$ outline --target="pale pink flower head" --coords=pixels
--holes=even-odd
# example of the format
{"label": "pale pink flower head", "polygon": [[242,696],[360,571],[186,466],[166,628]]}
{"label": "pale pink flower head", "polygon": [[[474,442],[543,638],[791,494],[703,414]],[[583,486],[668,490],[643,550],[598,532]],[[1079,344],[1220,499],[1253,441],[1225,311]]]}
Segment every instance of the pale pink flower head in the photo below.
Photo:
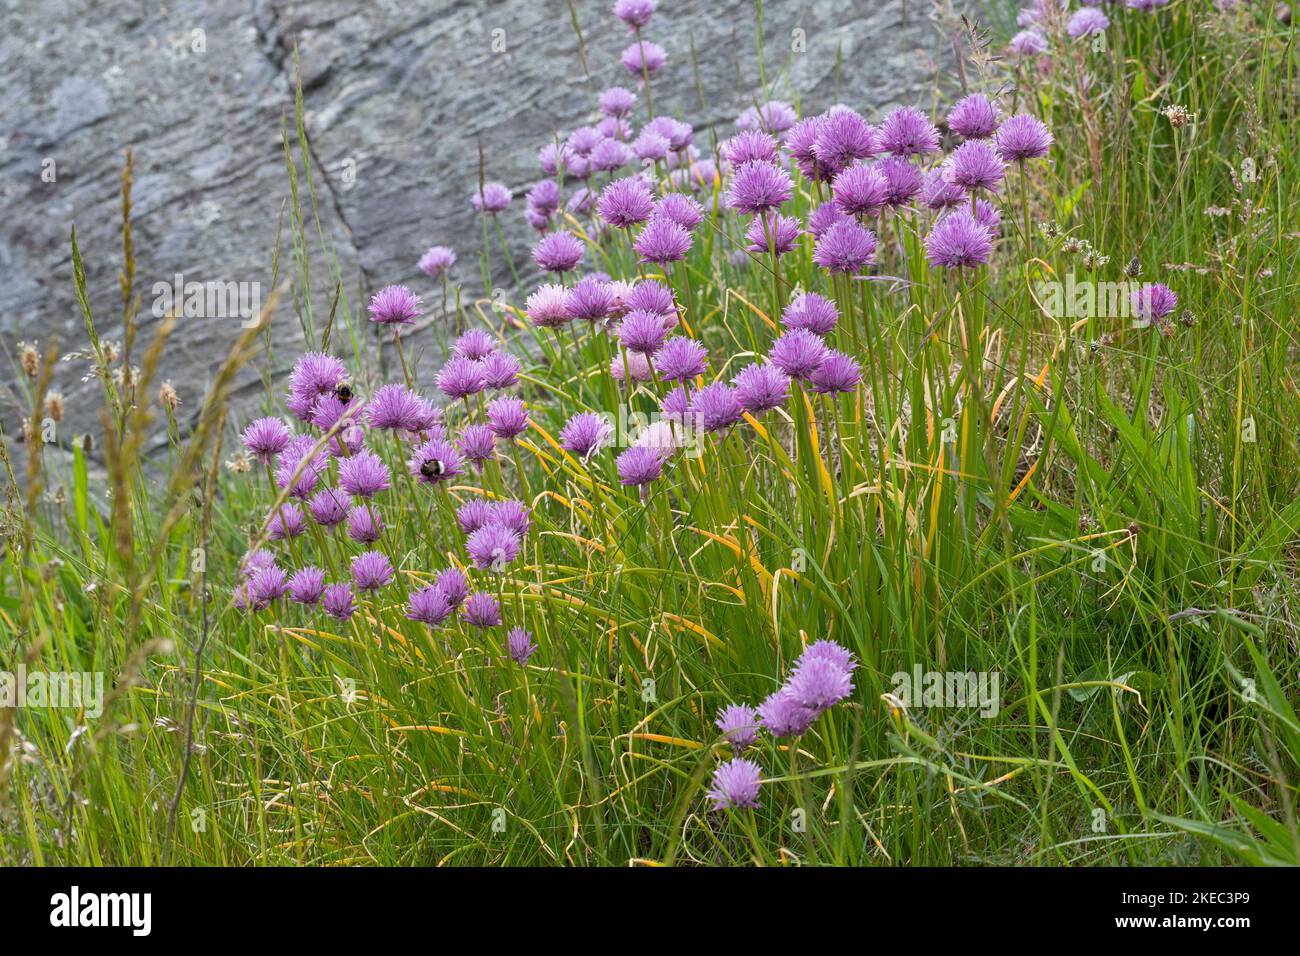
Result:
{"label": "pale pink flower head", "polygon": [[392,285],[383,289],[372,297],[369,306],[370,321],[381,325],[400,324],[412,324],[421,313],[421,299],[404,286]]}

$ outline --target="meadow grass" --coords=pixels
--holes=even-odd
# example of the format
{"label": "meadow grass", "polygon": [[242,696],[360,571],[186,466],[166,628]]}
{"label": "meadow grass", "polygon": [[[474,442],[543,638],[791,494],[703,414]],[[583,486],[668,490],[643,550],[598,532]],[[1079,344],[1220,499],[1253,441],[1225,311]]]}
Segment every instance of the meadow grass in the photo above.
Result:
{"label": "meadow grass", "polygon": [[[512,295],[467,303],[445,285],[424,291],[437,321],[377,363],[360,298],[321,229],[300,101],[284,138],[290,188],[262,326],[244,330],[185,435],[158,394],[172,322],[138,343],[128,173],[123,177],[123,344],[100,341],[72,240],[91,368],[102,370],[105,489],[94,487],[79,443],[64,474],[29,427],[24,451],[4,435],[7,487],[0,642],[5,667],[109,674],[103,715],[32,707],[0,709],[0,860],[24,864],[1079,865],[1300,862],[1294,805],[1300,753],[1295,654],[1300,404],[1296,389],[1297,220],[1294,32],[1251,3],[1230,14],[1178,0],[1155,13],[1114,9],[1104,45],[1057,36],[1050,66],[991,57],[1008,39],[955,30],[967,82],[1043,119],[1056,137],[1049,159],[1011,169],[997,198],[1002,233],[988,267],[945,271],[926,264],[924,240],[935,216],[911,206],[876,223],[879,257],[868,281],[828,275],[813,264],[811,235],[780,261],[744,250],[745,221],[725,208],[725,181],[696,194],[709,212],[686,259],[661,274],[722,381],[767,353],[794,290],[820,291],[840,307],[834,344],[862,362],[863,384],[845,395],[819,395],[796,383],[783,407],[701,439],[698,456],[678,454],[646,491],[620,485],[613,448],[582,461],[556,439],[576,411],[653,415],[667,386],[655,379],[626,388],[607,372],[618,340],[590,325],[537,329]],[[269,323],[298,321],[306,345],[342,356],[361,395],[403,375],[428,383],[447,336],[484,327],[525,363],[520,386],[533,426],[486,464],[432,490],[407,481],[397,438],[372,431],[367,444],[393,466],[393,488],[376,497],[398,583],[365,598],[347,623],[283,600],[257,614],[234,606],[241,557],[266,541],[267,522],[285,498],[257,465],[241,472],[230,393],[240,368],[262,369],[265,414],[284,414]],[[721,706],[771,695],[808,642],[833,638],[857,657],[853,694],[796,739],[762,736],[750,752],[764,775],[758,809],[710,810],[708,780],[732,749],[713,724]],[[430,627],[405,618],[406,597],[443,567],[468,564],[453,508],[474,497],[525,499],[533,518],[520,558],[501,573],[469,572],[540,647],[524,667],[505,656],[504,628]],[[1050,305],[1046,283],[1160,281],[1177,291],[1180,309],[1156,327]],[[894,674],[999,674],[997,712],[900,700]],[[592,216],[566,214],[563,226],[588,240],[588,265],[617,278],[656,278],[621,230],[596,232]],[[317,530],[274,546],[286,570],[313,562],[338,579],[361,546]],[[45,418],[54,350],[16,372],[35,423]],[[804,219],[828,187],[799,177],[783,213]],[[500,275],[502,238],[485,216],[481,270]],[[483,417],[481,402],[446,407],[448,432]],[[757,103],[783,91],[784,77],[767,62]],[[145,460],[145,442],[162,427],[170,439],[163,459]]]}

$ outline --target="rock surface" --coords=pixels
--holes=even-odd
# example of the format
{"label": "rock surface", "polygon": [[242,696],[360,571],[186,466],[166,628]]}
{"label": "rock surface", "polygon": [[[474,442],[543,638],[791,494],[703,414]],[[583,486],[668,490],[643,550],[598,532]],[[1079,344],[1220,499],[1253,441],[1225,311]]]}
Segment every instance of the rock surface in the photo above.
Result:
{"label": "rock surface", "polygon": [[[503,221],[508,246],[524,269],[533,235],[523,219],[523,194],[539,176],[535,151],[553,135],[591,121],[598,92],[613,83],[633,85],[617,59],[630,37],[605,0],[575,2],[582,47],[563,0],[410,3],[391,0],[180,0],[165,7],[131,0],[46,0],[40,11],[7,0],[0,40],[4,68],[0,101],[0,270],[0,342],[11,355],[14,341],[59,339],[64,351],[85,348],[85,333],[74,295],[69,236],[73,223],[86,264],[92,309],[104,338],[121,339],[119,183],[124,149],[134,148],[136,286],[142,297],[142,344],[152,337],[154,282],[259,282],[263,299],[272,288],[272,260],[289,186],[280,129],[285,116],[292,139],[294,46],[298,51],[322,232],[336,254],[354,312],[381,285],[402,281],[426,293],[430,285],[414,264],[433,242],[457,248],[456,278],[477,296],[480,224],[467,199],[477,189],[480,146],[488,178],[505,181],[517,198]],[[926,102],[947,43],[919,0],[770,0],[762,6],[770,94],[818,111],[840,100],[869,113],[899,102]],[[690,119],[702,146],[733,131],[731,122],[759,91],[755,5],[747,0],[663,2],[645,36],[665,46],[670,62],[653,84],[656,111]],[[212,373],[241,330],[238,317],[181,319],[161,373],[180,392],[182,420],[195,413]],[[85,365],[61,364],[55,384],[66,395],[70,431],[98,430],[98,388],[82,381]],[[274,373],[283,374],[303,337],[291,304],[282,303],[272,322]],[[307,232],[318,321],[328,312],[333,285],[313,222]],[[10,436],[24,413],[17,383],[10,379],[0,415]],[[240,420],[256,409],[260,379],[252,368],[244,374]],[[279,273],[292,270],[292,253],[284,226]]]}

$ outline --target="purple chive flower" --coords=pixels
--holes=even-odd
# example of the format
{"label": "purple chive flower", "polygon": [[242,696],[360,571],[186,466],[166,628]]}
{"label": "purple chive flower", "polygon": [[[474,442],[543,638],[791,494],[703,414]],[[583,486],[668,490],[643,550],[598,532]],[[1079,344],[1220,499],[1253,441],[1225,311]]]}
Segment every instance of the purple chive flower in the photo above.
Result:
{"label": "purple chive flower", "polygon": [[631,136],[631,124],[623,117],[603,116],[599,121],[596,128],[607,140],[616,140],[624,144]]}
{"label": "purple chive flower", "polygon": [[798,219],[771,211],[753,216],[746,232],[746,238],[749,243],[747,251],[757,254],[774,254],[779,257],[787,254],[795,249],[802,231]]}
{"label": "purple chive flower", "polygon": [[495,352],[481,360],[484,374],[486,387],[493,389],[502,389],[510,387],[518,383],[521,365],[518,359],[507,353]]}
{"label": "purple chive flower", "polygon": [[793,184],[785,170],[773,163],[761,161],[754,161],[746,164],[738,169],[734,175],[728,200],[731,207],[749,214],[759,213],[779,206],[790,199],[793,194]]}
{"label": "purple chive flower", "polygon": [[762,702],[758,709],[759,723],[777,738],[800,736],[810,728],[817,715],[793,696],[787,687],[782,687]]}
{"label": "purple chive flower", "polygon": [[417,393],[401,384],[389,384],[381,387],[376,391],[366,409],[366,417],[371,428],[382,430],[397,430],[415,432],[425,421],[428,408]]}
{"label": "purple chive flower", "polygon": [[720,149],[721,156],[734,167],[739,167],[749,162],[758,161],[777,163],[779,156],[778,145],[775,139],[768,133],[758,129],[752,129],[738,134],[722,143]]}
{"label": "purple chive flower", "polygon": [[779,368],[769,364],[752,364],[743,369],[733,380],[737,400],[742,408],[752,414],[758,414],[784,404],[788,397],[790,382],[789,376]]}
{"label": "purple chive flower", "polygon": [[634,442],[634,446],[651,448],[655,450],[665,459],[671,456],[678,448],[678,437],[671,423],[664,421],[654,421],[639,429]]}
{"label": "purple chive flower", "polygon": [[821,639],[807,646],[795,663],[795,670],[814,660],[828,660],[843,671],[851,673],[857,666],[851,652],[836,642],[828,639]]}
{"label": "purple chive flower", "polygon": [[358,589],[365,591],[377,590],[389,584],[394,579],[394,571],[388,557],[381,551],[367,551],[353,558],[351,562],[351,576]]}
{"label": "purple chive flower", "polygon": [[241,441],[250,454],[263,463],[268,463],[287,446],[291,436],[288,428],[282,420],[274,417],[266,417],[255,420],[247,426],[241,436]]}
{"label": "purple chive flower", "polygon": [[466,460],[480,466],[486,461],[493,457],[495,452],[496,436],[490,427],[482,424],[472,424],[463,428],[458,441],[459,448]]}
{"label": "purple chive flower", "polygon": [[762,771],[758,764],[746,758],[737,757],[719,765],[715,771],[712,788],[707,792],[707,797],[712,801],[714,810],[730,808],[745,809],[758,807],[761,777]]}
{"label": "purple chive flower", "polygon": [[944,173],[946,180],[969,191],[982,190],[995,191],[1005,178],[1005,164],[993,147],[983,140],[970,140],[960,145],[949,157],[945,164]]}
{"label": "purple chive flower", "polygon": [[441,409],[434,405],[427,399],[422,396],[417,396],[419,410],[415,420],[416,427],[412,430],[412,434],[429,433],[436,431],[441,432]]}
{"label": "purple chive flower", "polygon": [[631,138],[632,126],[625,117],[604,116],[598,121],[596,129],[607,139],[612,139],[624,143]]}
{"label": "purple chive flower", "polygon": [[614,304],[614,295],[610,283],[593,274],[585,277],[567,292],[565,303],[566,310],[570,318],[597,322],[609,316]]}
{"label": "purple chive flower", "polygon": [[475,592],[465,599],[462,613],[466,622],[476,627],[485,628],[501,625],[502,621],[500,606],[496,597],[486,592]]}
{"label": "purple chive flower", "polygon": [[354,613],[356,608],[353,593],[349,585],[345,583],[336,583],[325,588],[322,601],[322,605],[327,614],[341,621],[347,621]]}
{"label": "purple chive flower", "polygon": [[240,562],[240,574],[245,577],[250,577],[258,571],[275,565],[276,561],[275,556],[271,551],[264,549],[258,549],[245,554]]}
{"label": "purple chive flower", "polygon": [[792,378],[803,379],[809,378],[825,360],[829,350],[820,337],[807,329],[797,328],[786,331],[774,342],[770,352],[770,360],[776,367]]}
{"label": "purple chive flower", "polygon": [[976,208],[974,214],[975,220],[989,230],[990,234],[995,237],[1000,233],[1001,215],[997,208],[987,201],[981,199],[976,201]]}
{"label": "purple chive flower", "polygon": [[787,692],[799,703],[817,713],[821,713],[848,697],[853,689],[850,672],[833,661],[823,658],[813,658],[800,664],[791,676],[787,685]]}
{"label": "purple chive flower", "polygon": [[913,107],[902,107],[892,111],[884,118],[881,128],[881,145],[886,152],[901,157],[931,153],[940,148],[940,138],[938,130],[925,114]]}
{"label": "purple chive flower", "polygon": [[1178,301],[1177,296],[1168,286],[1158,283],[1145,285],[1131,293],[1130,302],[1135,316],[1149,324],[1169,315],[1175,310]]}
{"label": "purple chive flower", "polygon": [[500,573],[519,556],[520,541],[513,531],[500,524],[493,522],[481,526],[468,535],[466,546],[467,550],[476,568]]}
{"label": "purple chive flower", "polygon": [[626,299],[625,305],[629,311],[636,310],[655,312],[665,315],[675,315],[676,307],[671,290],[655,280],[643,280],[638,282]]}
{"label": "purple chive flower", "polygon": [[1073,13],[1066,26],[1066,31],[1070,37],[1077,38],[1096,33],[1103,33],[1109,26],[1109,20],[1105,13],[1093,7],[1085,7]]}
{"label": "purple chive flower", "polygon": [[492,503],[492,520],[514,532],[521,540],[525,537],[530,526],[530,514],[528,508],[520,501],[513,499],[506,499]]}
{"label": "purple chive flower", "polygon": [[348,525],[347,534],[352,540],[364,544],[370,544],[379,540],[384,529],[384,525],[379,511],[369,504],[353,506],[347,514]]}
{"label": "purple chive flower", "polygon": [[452,346],[452,355],[477,361],[485,358],[496,350],[496,343],[492,335],[481,329],[471,329],[459,336]]}
{"label": "purple chive flower", "polygon": [[627,313],[620,323],[618,330],[618,338],[623,347],[631,351],[651,356],[658,352],[663,345],[667,330],[662,314],[640,310],[634,310]]}
{"label": "purple chive flower", "polygon": [[471,498],[463,503],[457,510],[457,521],[463,533],[468,535],[473,533],[486,524],[494,520],[494,514],[491,502],[481,498]]}
{"label": "purple chive flower", "polygon": [[948,116],[948,125],[957,134],[969,140],[987,138],[993,134],[999,124],[999,111],[984,93],[974,93],[964,98],[955,105]]}
{"label": "purple chive flower", "polygon": [[754,708],[745,704],[731,704],[721,710],[715,724],[732,747],[737,755],[756,742],[759,730],[758,715]]}
{"label": "purple chive flower", "polygon": [[623,143],[615,139],[607,137],[593,150],[589,157],[591,169],[597,172],[611,172],[618,169],[627,164],[631,156],[631,150]]}
{"label": "purple chive flower", "polygon": [[805,178],[816,180],[824,178],[817,162],[815,151],[815,145],[818,132],[823,121],[823,117],[810,117],[798,121],[785,133],[784,144],[790,152],[796,166]]}
{"label": "purple chive flower", "polygon": [[446,274],[456,262],[456,255],[453,249],[445,246],[436,245],[431,247],[423,254],[418,263],[418,268],[431,278],[437,279]]}
{"label": "purple chive flower", "polygon": [[924,179],[920,194],[921,202],[930,209],[941,210],[963,204],[967,198],[962,186],[949,182],[945,177],[943,168],[936,168],[927,173]]}
{"label": "purple chive flower", "polygon": [[554,328],[564,325],[571,319],[567,305],[568,290],[557,284],[542,284],[526,299],[525,310],[533,326],[544,328]]}
{"label": "purple chive flower", "polygon": [[313,495],[308,503],[308,507],[312,517],[317,523],[325,527],[333,527],[346,519],[349,503],[348,496],[339,490],[331,488],[325,488]]}
{"label": "purple chive flower", "polygon": [[511,529],[521,541],[527,535],[530,522],[528,509],[524,503],[513,498],[507,498],[502,501],[494,501],[491,505],[491,521]]}
{"label": "purple chive flower", "polygon": [[372,297],[369,306],[370,321],[379,324],[411,324],[419,316],[422,305],[421,299],[404,286],[392,285],[383,289]]}
{"label": "purple chive flower", "polygon": [[822,394],[832,394],[849,392],[856,388],[861,381],[861,373],[859,363],[849,356],[834,350],[828,350],[821,365],[812,373],[809,380],[813,391]]}
{"label": "purple chive flower", "polygon": [[437,375],[436,382],[439,389],[452,400],[462,399],[479,392],[486,386],[485,373],[482,365],[479,361],[462,356],[457,356],[450,358]]}
{"label": "purple chive flower", "polygon": [[643,129],[649,129],[668,139],[672,150],[677,153],[690,147],[693,138],[693,130],[689,124],[670,116],[656,116]]}
{"label": "purple chive flower", "polygon": [[1149,11],[1167,5],[1168,0],[1126,0],[1127,7],[1131,9]]}
{"label": "purple chive flower", "polygon": [[659,200],[655,207],[654,218],[668,220],[676,223],[689,232],[693,231],[703,220],[705,214],[702,206],[695,200],[681,193],[674,192],[668,194]]}
{"label": "purple chive flower", "polygon": [[461,456],[452,444],[444,439],[433,438],[421,445],[407,462],[409,473],[421,483],[434,485],[454,479],[463,473],[463,466]]}
{"label": "purple chive flower", "polygon": [[381,458],[369,451],[362,451],[340,462],[339,469],[339,484],[346,492],[354,497],[371,498],[375,494],[390,487],[390,480],[388,470]]}
{"label": "purple chive flower", "polygon": [[254,551],[249,551],[239,559],[239,574],[246,578],[250,578],[265,567],[269,567],[276,562],[276,555],[265,548],[260,548]]}
{"label": "purple chive flower", "polygon": [[743,131],[760,130],[778,135],[790,129],[797,122],[797,115],[790,104],[780,100],[771,100],[758,107],[749,107],[736,118],[736,126]]}
{"label": "purple chive flower", "polygon": [[628,486],[642,487],[661,476],[663,460],[658,449],[641,446],[634,446],[626,450],[619,455],[616,462],[621,484]]}
{"label": "purple chive flower", "polygon": [[512,198],[510,190],[504,185],[498,182],[489,182],[482,185],[481,190],[476,190],[471,199],[472,206],[477,211],[486,215],[494,215],[503,211],[509,207]]}
{"label": "purple chive flower", "polygon": [[268,538],[273,541],[296,537],[305,532],[307,528],[306,520],[301,509],[296,503],[289,502],[280,505],[272,513],[268,526]]}
{"label": "purple chive flower", "polygon": [[651,129],[643,129],[634,142],[632,148],[633,153],[640,159],[648,163],[652,163],[666,160],[671,150],[671,144],[665,136]]}
{"label": "purple chive flower", "polygon": [[290,579],[288,585],[288,592],[290,599],[296,603],[312,606],[318,603],[323,594],[325,586],[324,572],[316,567],[309,566],[299,569]]}
{"label": "purple chive flower", "polygon": [[817,293],[800,293],[791,299],[781,317],[781,324],[787,329],[805,329],[819,336],[826,336],[834,329],[839,317],[838,311],[834,303]]}
{"label": "purple chive flower", "polygon": [[347,403],[341,402],[335,394],[329,394],[317,399],[310,416],[311,423],[325,432],[335,431],[329,443],[329,452],[336,457],[345,457],[359,451],[362,447],[364,435],[358,423],[365,409],[361,403],[353,399]]}
{"label": "purple chive flower", "polygon": [[542,147],[538,153],[538,163],[544,173],[548,176],[558,176],[565,168],[565,157],[566,145],[556,142],[551,142]]}
{"label": "purple chive flower", "polygon": [[1006,162],[1016,162],[1047,156],[1054,139],[1046,126],[1037,118],[1027,114],[1019,114],[1010,118],[998,129],[995,140],[997,154]]}
{"label": "purple chive flower", "polygon": [[588,156],[600,143],[605,138],[598,130],[590,126],[575,129],[569,136],[566,142],[566,147],[569,152],[578,156]]}
{"label": "purple chive flower", "polygon": [[660,377],[667,381],[687,381],[703,374],[707,366],[707,352],[698,341],[684,336],[676,336],[665,341],[656,358],[656,366]]}
{"label": "purple chive flower", "polygon": [[323,353],[309,352],[301,357],[290,374],[288,406],[295,416],[302,421],[308,421],[314,405],[321,396],[333,392],[348,381],[348,371],[337,358]]}
{"label": "purple chive flower", "polygon": [[978,222],[968,209],[958,209],[943,216],[934,226],[925,241],[927,258],[931,265],[949,268],[963,268],[986,264],[992,251],[993,237],[988,228]]}
{"label": "purple chive flower", "polygon": [[561,447],[578,457],[585,459],[608,444],[612,433],[612,427],[607,419],[595,413],[585,412],[576,414],[568,420],[560,431],[559,440]]}
{"label": "purple chive flower", "polygon": [[833,176],[857,160],[872,157],[880,151],[877,131],[872,127],[855,111],[848,109],[838,109],[825,115],[817,130],[813,151],[819,168],[829,176]]}
{"label": "purple chive flower", "polygon": [[837,209],[845,213],[855,215],[874,215],[882,209],[888,200],[891,185],[881,170],[873,165],[853,165],[844,169],[834,177],[832,188]]}
{"label": "purple chive flower", "polygon": [[602,113],[608,116],[623,117],[631,113],[635,105],[636,95],[624,87],[616,85],[604,91],[599,98],[599,107]]}
{"label": "purple chive flower", "polygon": [[685,387],[680,385],[670,390],[660,402],[660,410],[664,417],[672,422],[684,425],[690,416],[690,395]]}
{"label": "purple chive flower", "polygon": [[832,226],[825,231],[814,247],[813,262],[833,273],[855,273],[875,262],[876,248],[876,237],[872,231],[854,221],[846,221]]}
{"label": "purple chive flower", "polygon": [[527,195],[528,204],[539,212],[549,215],[557,211],[559,202],[559,186],[553,177],[537,181]]}
{"label": "purple chive flower", "polygon": [[426,586],[409,594],[405,618],[437,627],[442,625],[452,613],[454,608],[444,592],[435,586]]}
{"label": "purple chive flower", "polygon": [[742,418],[743,411],[734,388],[724,382],[719,381],[706,386],[691,396],[690,412],[707,432],[721,431],[731,427]]}
{"label": "purple chive flower", "polygon": [[500,397],[491,401],[487,407],[488,426],[496,437],[509,440],[527,431],[530,421],[528,414],[521,400],[507,397]]}
{"label": "purple chive flower", "polygon": [[642,382],[649,381],[652,376],[652,368],[648,357],[641,353],[631,352],[624,352],[623,354],[614,356],[610,364],[610,374],[615,381],[622,384],[629,376],[633,382]]}
{"label": "purple chive flower", "polygon": [[277,485],[281,490],[288,489],[290,497],[307,498],[313,492],[327,466],[324,451],[311,455],[317,441],[310,436],[298,436],[290,441],[280,456],[275,475]]}
{"label": "purple chive flower", "polygon": [[1018,57],[1036,56],[1047,52],[1048,48],[1047,40],[1040,31],[1033,29],[1025,29],[1014,35],[1009,45],[1011,51]]}
{"label": "purple chive flower", "polygon": [[585,250],[585,246],[581,239],[569,232],[561,230],[547,235],[537,243],[533,250],[533,259],[543,271],[561,274],[575,269],[581,263]]}
{"label": "purple chive flower", "polygon": [[648,41],[639,41],[630,45],[622,52],[620,60],[629,73],[638,78],[647,77],[653,78],[667,61],[667,55],[662,46]]}
{"label": "purple chive flower", "polygon": [[823,203],[810,213],[808,217],[808,230],[816,239],[820,239],[831,227],[843,222],[851,222],[852,220],[843,210],[834,199]]}
{"label": "purple chive flower", "polygon": [[922,189],[922,176],[918,168],[909,160],[902,157],[892,156],[881,160],[875,166],[884,177],[887,183],[886,200],[888,205],[896,207],[909,203]]}
{"label": "purple chive flower", "polygon": [[641,230],[634,243],[634,248],[641,262],[648,262],[663,266],[684,259],[692,244],[691,234],[682,226],[668,218],[654,218]]}
{"label": "purple chive flower", "polygon": [[449,567],[438,573],[435,579],[434,586],[444,594],[453,607],[459,607],[465,602],[469,594],[469,583],[465,575],[459,568]]}
{"label": "purple chive flower", "polygon": [[254,610],[263,610],[287,592],[288,584],[285,573],[278,567],[273,565],[257,571],[248,579],[247,594],[249,603]]}
{"label": "purple chive flower", "polygon": [[637,30],[645,27],[650,21],[656,6],[655,0],[617,0],[614,6],[614,14],[632,30]]}
{"label": "purple chive flower", "polygon": [[537,644],[532,641],[531,634],[522,627],[514,627],[508,632],[506,646],[507,652],[511,659],[521,666],[526,665],[529,659],[538,648]]}

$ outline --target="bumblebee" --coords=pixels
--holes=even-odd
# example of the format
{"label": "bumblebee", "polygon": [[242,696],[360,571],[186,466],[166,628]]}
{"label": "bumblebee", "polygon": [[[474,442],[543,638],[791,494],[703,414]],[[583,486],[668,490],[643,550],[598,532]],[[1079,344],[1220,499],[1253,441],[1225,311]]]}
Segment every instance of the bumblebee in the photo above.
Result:
{"label": "bumblebee", "polygon": [[445,467],[442,461],[438,459],[429,459],[422,463],[419,470],[422,476],[427,479],[433,480],[442,476],[445,472]]}
{"label": "bumblebee", "polygon": [[341,403],[346,404],[350,403],[353,397],[353,391],[349,383],[343,382],[338,385],[335,390],[335,395]]}

